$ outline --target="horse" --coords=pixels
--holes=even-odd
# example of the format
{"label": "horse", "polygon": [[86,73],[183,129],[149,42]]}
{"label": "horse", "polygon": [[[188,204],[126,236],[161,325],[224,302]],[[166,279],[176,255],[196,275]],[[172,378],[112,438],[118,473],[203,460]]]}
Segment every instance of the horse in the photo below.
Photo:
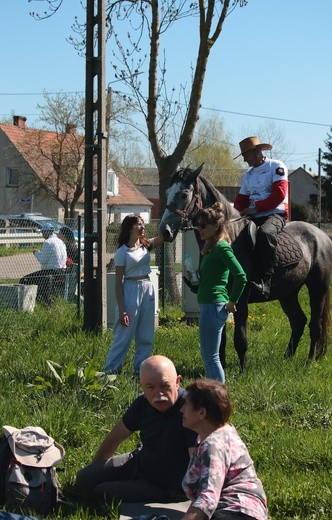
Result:
{"label": "horse", "polygon": [[[310,346],[308,361],[317,360],[325,355],[327,347],[330,312],[329,303],[330,285],[332,270],[332,241],[322,230],[311,224],[300,221],[288,222],[278,237],[277,256],[278,260],[272,280],[271,292],[268,301],[278,300],[289,321],[291,333],[285,353],[286,358],[294,356],[308,319],[300,306],[298,295],[302,286],[307,285],[310,302]],[[243,217],[212,183],[201,175],[203,165],[194,170],[189,167],[176,169],[171,178],[170,185],[167,191],[167,204],[159,225],[159,232],[167,242],[173,242],[179,231],[187,227],[200,209],[210,207],[217,201],[223,202],[225,219],[232,247],[236,256],[246,272],[248,281],[253,280],[255,273],[254,231],[256,227],[250,219]],[[241,372],[245,369],[247,361],[247,335],[248,303],[263,303],[251,295],[248,283],[237,305],[237,311],[234,315],[234,344],[239,360]],[[222,343],[220,353],[221,362],[225,367],[225,337]],[[197,230],[194,231],[200,249],[202,244]]]}

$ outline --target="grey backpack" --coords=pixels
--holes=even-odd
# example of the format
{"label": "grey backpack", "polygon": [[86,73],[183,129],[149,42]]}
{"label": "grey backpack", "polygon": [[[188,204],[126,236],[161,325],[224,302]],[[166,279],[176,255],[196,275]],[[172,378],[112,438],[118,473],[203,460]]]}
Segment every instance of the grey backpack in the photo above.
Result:
{"label": "grey backpack", "polygon": [[27,427],[19,430],[10,426],[4,426],[3,430],[5,434],[2,443],[6,442],[10,449],[7,461],[3,461],[2,493],[0,490],[1,501],[9,511],[18,512],[31,510],[40,515],[46,515],[54,509],[59,500],[61,494],[55,466],[61,461],[64,455],[64,449],[58,444],[39,427]]}

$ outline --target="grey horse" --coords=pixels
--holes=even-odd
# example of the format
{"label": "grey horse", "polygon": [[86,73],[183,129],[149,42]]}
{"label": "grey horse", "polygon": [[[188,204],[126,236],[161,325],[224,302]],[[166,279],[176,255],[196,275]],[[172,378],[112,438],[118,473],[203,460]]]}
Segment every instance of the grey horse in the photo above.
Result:
{"label": "grey horse", "polygon": [[[290,323],[292,333],[284,356],[289,357],[294,355],[308,319],[300,306],[298,298],[299,291],[303,285],[307,286],[309,294],[311,314],[309,326],[310,332],[310,347],[308,360],[319,359],[326,353],[329,327],[329,298],[332,269],[332,243],[329,237],[320,229],[310,224],[301,221],[288,223],[279,237],[277,252],[278,261],[273,278],[269,301],[278,299]],[[236,255],[246,272],[249,280],[253,279],[255,272],[254,237],[253,223],[239,214],[228,200],[205,178],[201,176],[202,166],[194,170],[190,168],[179,168],[174,172],[167,194],[167,205],[160,222],[159,231],[166,241],[172,242],[183,226],[188,226],[200,209],[212,206],[214,202],[221,201],[224,206],[224,211],[232,246]],[[246,367],[248,303],[258,303],[258,299],[253,299],[247,286],[238,304],[234,319],[234,345],[238,355],[241,369]],[[225,335],[220,350],[221,363],[225,366]],[[199,234],[195,232],[198,246],[201,247]]]}

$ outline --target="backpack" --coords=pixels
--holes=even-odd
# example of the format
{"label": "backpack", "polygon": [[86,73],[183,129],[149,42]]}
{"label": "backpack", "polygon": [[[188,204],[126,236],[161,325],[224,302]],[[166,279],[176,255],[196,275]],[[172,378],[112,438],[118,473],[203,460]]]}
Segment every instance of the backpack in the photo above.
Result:
{"label": "backpack", "polygon": [[45,431],[38,427],[26,427],[21,430],[5,425],[3,429],[5,434],[0,440],[0,506],[5,505],[7,510],[19,513],[25,510],[31,510],[40,515],[45,515],[52,512],[59,500],[61,493],[59,483],[57,478],[55,465],[62,460],[64,453],[63,448],[47,435]]}

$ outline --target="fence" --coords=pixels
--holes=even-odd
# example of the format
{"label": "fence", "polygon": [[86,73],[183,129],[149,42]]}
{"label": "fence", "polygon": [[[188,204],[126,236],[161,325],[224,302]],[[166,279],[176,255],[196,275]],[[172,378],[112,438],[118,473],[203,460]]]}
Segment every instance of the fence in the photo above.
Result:
{"label": "fence", "polygon": [[[81,304],[84,297],[84,282],[80,283],[84,278],[84,239],[81,243],[81,277],[77,266],[71,266],[65,270],[58,273],[41,271],[41,266],[33,251],[40,250],[44,239],[41,233],[18,227],[12,230],[2,228],[0,234],[0,306],[15,309],[33,311],[35,306],[34,297],[36,302],[45,305],[51,305],[55,298],[61,298],[72,303]],[[151,266],[158,266],[159,277],[159,292],[158,296],[159,306],[163,307],[169,303],[181,303],[182,297],[182,236],[180,233],[173,244],[166,244],[151,253]],[[113,260],[117,246],[117,239],[119,224],[113,224],[107,228],[106,239],[106,256],[105,260],[108,271],[113,271],[114,267]],[[146,236],[151,237],[157,235],[158,221],[154,221],[146,225]],[[77,221],[66,222],[72,229],[77,230]],[[22,289],[22,282],[31,285]],[[95,252],[94,261],[97,265],[97,252]],[[111,297],[114,301],[114,293]]]}
{"label": "fence", "polygon": [[[76,265],[70,266],[62,273],[40,273],[40,264],[33,253],[33,249],[40,249],[44,240],[41,234],[31,231],[22,233],[12,232],[8,233],[4,232],[0,233],[0,307],[3,306],[30,311],[34,309],[34,299],[49,306],[55,298],[61,298],[72,303],[81,304],[84,293],[81,283],[81,273],[84,278],[84,256],[81,251],[82,267],[82,274]],[[170,304],[181,304],[188,318],[194,318],[198,317],[198,310],[196,296],[192,294],[186,286],[182,287],[183,251],[189,251],[196,264],[198,264],[198,249],[192,231],[185,233],[180,233],[173,244],[165,244],[152,253],[152,266],[158,266],[159,276],[159,306],[164,307]],[[113,224],[107,228],[106,241],[106,256],[105,260],[108,271],[114,271],[114,264],[113,260],[117,246],[117,236],[120,224]],[[153,238],[157,233],[158,221],[154,221],[146,225],[146,235]],[[31,287],[22,289],[20,282],[31,273],[35,273],[35,277],[30,278]],[[332,225],[323,224],[322,228],[332,239]],[[77,222],[71,221],[70,225],[75,229]],[[39,286],[38,294],[32,287]],[[97,256],[95,252],[95,262],[97,262]],[[81,246],[85,246],[83,241]]]}

